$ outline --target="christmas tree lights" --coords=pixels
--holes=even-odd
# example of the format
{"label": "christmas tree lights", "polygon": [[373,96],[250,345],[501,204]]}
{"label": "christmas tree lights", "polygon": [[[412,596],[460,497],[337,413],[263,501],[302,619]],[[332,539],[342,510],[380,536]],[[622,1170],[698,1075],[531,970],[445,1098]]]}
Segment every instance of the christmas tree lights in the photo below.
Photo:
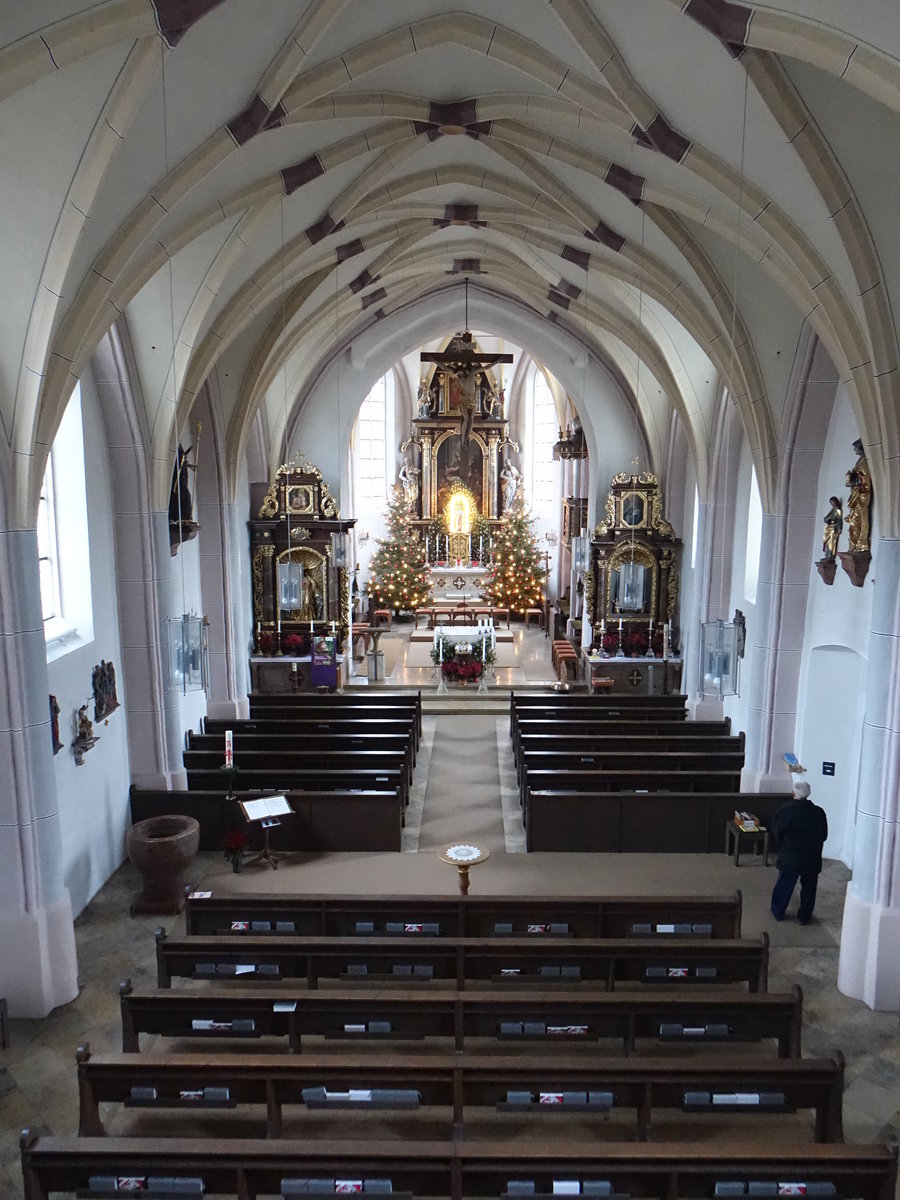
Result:
{"label": "christmas tree lights", "polygon": [[378,547],[370,562],[371,581],[368,589],[378,608],[387,608],[393,611],[412,611],[428,603],[430,599],[429,575],[424,559],[424,549],[403,495],[402,488],[395,487],[386,510],[387,537],[378,540]]}
{"label": "christmas tree lights", "polygon": [[533,530],[534,520],[525,509],[524,499],[520,496],[505,516],[498,532],[494,533],[493,548],[494,561],[488,571],[484,587],[484,597],[492,606],[509,608],[512,613],[524,614],[527,609],[542,607],[544,588],[547,576],[544,553],[539,549]]}

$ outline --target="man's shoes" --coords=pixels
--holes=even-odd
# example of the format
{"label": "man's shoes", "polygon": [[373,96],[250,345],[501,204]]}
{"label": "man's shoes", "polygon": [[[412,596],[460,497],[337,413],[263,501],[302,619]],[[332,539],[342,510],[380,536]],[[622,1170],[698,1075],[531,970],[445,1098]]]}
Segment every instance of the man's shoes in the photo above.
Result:
{"label": "man's shoes", "polygon": [[780,922],[784,919],[784,914],[778,914],[773,911],[771,913],[773,919]]}
{"label": "man's shoes", "polygon": [[811,916],[804,919],[798,917],[798,923],[802,926],[806,926],[813,922],[814,918]]}

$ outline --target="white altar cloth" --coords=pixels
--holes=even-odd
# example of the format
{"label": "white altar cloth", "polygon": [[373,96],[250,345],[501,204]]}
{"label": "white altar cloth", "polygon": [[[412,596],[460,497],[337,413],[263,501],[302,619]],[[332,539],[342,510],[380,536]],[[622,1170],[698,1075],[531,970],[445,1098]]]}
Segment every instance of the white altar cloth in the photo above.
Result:
{"label": "white altar cloth", "polygon": [[444,567],[430,566],[430,584],[435,603],[464,601],[477,603],[481,599],[482,589],[488,569],[482,566],[458,566],[449,565]]}
{"label": "white altar cloth", "polygon": [[437,647],[439,639],[449,642],[455,646],[470,643],[480,651],[481,639],[487,635],[490,639],[491,646],[496,650],[496,632],[492,621],[476,626],[439,626],[434,629],[433,645]]}

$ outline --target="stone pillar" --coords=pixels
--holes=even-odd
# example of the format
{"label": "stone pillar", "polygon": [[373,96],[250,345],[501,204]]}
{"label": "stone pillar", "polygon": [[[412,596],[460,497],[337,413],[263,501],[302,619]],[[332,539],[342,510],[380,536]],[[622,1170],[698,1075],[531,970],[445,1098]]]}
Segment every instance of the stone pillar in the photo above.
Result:
{"label": "stone pillar", "polygon": [[422,519],[430,519],[433,515],[432,501],[433,473],[432,469],[433,439],[431,433],[422,431],[422,469],[421,492]]}
{"label": "stone pillar", "polygon": [[900,673],[896,667],[900,656],[900,538],[878,539],[868,660],[865,719],[863,729],[857,799],[853,876],[846,892],[838,973],[838,989],[848,995],[862,1000],[874,1009],[895,1010],[900,1006]]}
{"label": "stone pillar", "polygon": [[49,707],[49,686],[39,586],[37,540],[33,529],[0,531],[0,681],[0,767],[5,782],[0,794],[0,993],[6,996],[12,1016],[39,1018],[78,995],[77,966],[70,897],[61,873],[62,853],[61,828],[53,765]]}

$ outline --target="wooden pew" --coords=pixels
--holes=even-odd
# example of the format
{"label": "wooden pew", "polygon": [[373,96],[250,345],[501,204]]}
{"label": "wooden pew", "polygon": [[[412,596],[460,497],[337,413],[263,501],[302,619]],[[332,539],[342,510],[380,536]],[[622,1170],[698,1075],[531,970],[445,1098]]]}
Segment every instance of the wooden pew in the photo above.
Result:
{"label": "wooden pew", "polygon": [[[633,1110],[635,1138],[644,1142],[650,1137],[655,1111],[672,1120],[671,1110],[700,1115],[748,1116],[747,1125],[758,1115],[809,1109],[814,1113],[812,1136],[819,1143],[842,1142],[843,1055],[819,1059],[728,1060],[709,1056],[665,1059],[607,1058],[590,1062],[579,1056],[428,1055],[386,1054],[357,1059],[325,1054],[291,1055],[92,1054],[88,1045],[78,1047],[79,1136],[104,1136],[100,1104],[120,1104],[134,1109],[170,1112],[175,1120],[189,1119],[192,1111],[227,1110],[250,1103],[266,1107],[264,1134],[271,1139],[282,1136],[284,1106],[297,1110],[302,1089],[324,1088],[329,1093],[346,1093],[352,1088],[406,1094],[369,1100],[312,1099],[309,1111],[421,1111],[434,1121],[433,1107],[449,1108],[454,1132],[463,1136],[466,1120],[480,1117],[479,1109],[500,1111],[531,1121],[536,1133],[540,1122],[569,1114],[605,1116],[610,1108]],[[540,1104],[539,1093],[610,1093],[610,1103]],[[723,1102],[723,1096],[736,1093],[771,1097],[756,1103]],[[196,1093],[217,1088],[218,1098],[184,1099],[182,1092]],[[509,1101],[508,1092],[531,1092],[532,1101]],[[697,1093],[707,1093],[711,1099],[701,1102]]]}
{"label": "wooden pew", "polygon": [[[393,748],[358,748],[345,743],[342,748],[336,749],[312,740],[296,742],[291,748],[275,750],[264,746],[252,749],[244,748],[239,755],[235,754],[235,764],[241,770],[235,784],[240,787],[240,774],[267,771],[283,775],[292,772],[301,776],[308,768],[343,769],[359,766],[373,770],[402,766],[407,787],[412,783],[413,767],[409,744],[395,743]],[[223,757],[221,749],[189,749],[183,751],[184,766],[190,777],[192,771],[206,772],[220,769]],[[295,781],[295,786],[301,783],[299,776]]]}
{"label": "wooden pew", "polygon": [[764,932],[759,939],[647,938],[613,939],[574,939],[415,937],[402,940],[390,936],[322,937],[247,935],[190,935],[169,937],[163,927],[156,932],[157,984],[169,988],[174,977],[219,983],[288,980],[301,980],[314,989],[322,982],[367,985],[374,987],[420,985],[464,988],[468,986],[549,987],[614,990],[622,983],[681,988],[698,985],[745,984],[751,993],[767,990],[768,935]]}
{"label": "wooden pew", "polygon": [[[737,1195],[735,1184],[770,1183],[776,1197],[784,1184],[803,1184],[795,1190],[809,1197],[852,1197],[856,1200],[894,1200],[897,1177],[897,1147],[835,1144],[788,1147],[747,1144],[646,1143],[636,1150],[633,1144],[589,1144],[546,1137],[515,1144],[487,1141],[391,1141],[215,1139],[70,1138],[38,1136],[25,1129],[20,1139],[21,1161],[26,1200],[49,1200],[51,1192],[100,1198],[118,1194],[90,1189],[90,1181],[121,1177],[198,1179],[202,1193],[241,1198],[284,1195],[282,1180],[306,1180],[304,1195],[335,1196],[335,1178],[388,1181],[378,1189],[398,1200],[434,1195],[452,1200],[519,1194],[524,1183],[537,1198],[552,1195],[554,1180],[598,1181],[601,1185],[593,1194],[634,1195],[650,1200],[696,1200],[697,1196]],[[309,1192],[309,1179],[330,1181],[330,1188]],[[731,1183],[727,1194],[716,1186]]]}
{"label": "wooden pew", "polygon": [[[300,851],[346,850],[351,851],[401,850],[403,816],[399,772],[387,775],[356,772],[330,778],[337,790],[289,791],[285,793],[295,815],[284,819],[281,826],[271,831],[271,845],[277,850]],[[132,785],[130,792],[131,822],[159,815],[183,814],[195,817],[200,825],[200,850],[223,851],[225,834],[239,828],[246,829],[235,799],[228,799],[220,778],[210,790],[175,791],[142,789]],[[263,834],[255,825],[248,830],[252,850],[261,848]],[[307,784],[315,786],[315,780],[306,780]]]}
{"label": "wooden pew", "polygon": [[250,696],[250,717],[276,715],[276,710],[280,710],[287,716],[305,711],[321,715],[327,712],[338,716],[342,712],[351,713],[363,709],[381,711],[393,709],[413,710],[416,714],[419,732],[421,736],[421,690],[414,693],[404,693],[391,690],[383,692],[368,692],[364,698],[343,694],[317,694],[314,698],[306,695],[288,696],[273,696],[254,694]]}
{"label": "wooden pew", "polygon": [[[720,938],[741,937],[742,893],[738,890],[729,896],[611,896],[607,897],[435,896],[274,895],[270,894],[226,896],[187,893],[185,908],[185,927],[188,934],[250,933],[250,922],[267,923],[274,937],[279,922],[292,927],[285,932],[308,935],[353,935],[361,932],[360,923],[383,935],[388,923],[420,927],[427,922],[437,925],[439,935],[477,937],[527,935],[532,925],[534,938],[549,935],[551,923],[557,925],[555,936],[622,938],[635,935],[635,927],[647,926],[640,933],[657,933],[656,924],[698,926],[702,936]],[[233,922],[243,927],[232,931]]]}
{"label": "wooden pew", "polygon": [[802,997],[799,987],[786,994],[752,993],[735,990],[668,992],[563,992],[558,989],[467,991],[431,988],[338,988],[292,992],[272,985],[136,990],[127,979],[119,986],[124,1052],[139,1053],[141,1033],[170,1038],[245,1042],[263,1036],[287,1039],[289,1051],[299,1053],[303,1038],[320,1037],[363,1043],[439,1039],[458,1051],[471,1047],[472,1038],[523,1045],[538,1042],[557,1047],[587,1046],[595,1053],[598,1039],[613,1039],[626,1054],[634,1053],[639,1043],[722,1046],[748,1041],[775,1040],[779,1057],[800,1057]]}
{"label": "wooden pew", "polygon": [[190,745],[195,748],[210,748],[223,750],[225,729],[232,731],[235,750],[245,741],[249,744],[253,739],[262,737],[276,745],[280,742],[289,743],[298,738],[304,740],[324,736],[329,738],[348,737],[363,739],[371,735],[383,735],[405,737],[410,745],[414,760],[419,742],[415,717],[410,716],[402,719],[343,719],[335,720],[315,718],[285,721],[254,720],[224,722],[220,720],[204,719],[201,733],[189,732],[188,737]]}
{"label": "wooden pew", "polygon": [[[520,782],[520,801],[527,810],[527,791],[547,793],[564,792],[612,793],[616,792],[723,793],[740,793],[740,768],[716,770],[697,767],[690,769],[640,767],[636,766],[613,768],[581,768],[560,766],[553,769],[531,769],[526,762],[524,774]],[[745,807],[736,803],[733,807]]]}
{"label": "wooden pew", "polygon": [[730,772],[738,781],[738,791],[744,763],[744,746],[734,747],[722,740],[702,749],[696,748],[695,742],[669,749],[656,749],[614,748],[618,739],[611,739],[599,749],[548,748],[552,745],[548,741],[545,748],[522,751],[516,764],[521,796],[524,802],[523,784],[526,776],[532,773],[560,773],[565,771],[598,769],[604,772],[626,770],[645,771],[651,775],[656,771],[675,772],[698,776],[711,772]]}
{"label": "wooden pew", "polygon": [[523,743],[536,746],[542,737],[552,747],[561,739],[574,739],[587,741],[620,739],[624,747],[634,745],[639,741],[658,741],[662,744],[683,739],[685,743],[699,742],[714,747],[721,741],[727,743],[734,737],[743,738],[743,733],[734,736],[730,732],[730,722],[658,721],[653,722],[620,720],[610,721],[581,720],[564,717],[530,720],[519,717],[512,734],[513,751],[517,756]]}
{"label": "wooden pew", "polygon": [[732,818],[736,808],[756,813],[764,826],[770,827],[776,810],[790,799],[790,794],[761,793],[659,791],[644,794],[626,790],[600,792],[565,790],[527,789],[525,807],[526,848],[533,852],[599,852],[720,853],[724,826]]}
{"label": "wooden pew", "polygon": [[[393,763],[383,761],[376,763],[358,756],[346,756],[339,766],[333,753],[328,760],[333,765],[327,766],[311,762],[307,768],[295,767],[275,769],[257,768],[242,768],[235,781],[235,792],[244,795],[248,792],[284,793],[302,791],[369,790],[389,790],[398,792],[401,811],[408,804],[409,794],[407,765],[395,757]],[[188,771],[188,791],[214,791],[221,786],[222,779],[220,767],[199,768],[191,767]]]}
{"label": "wooden pew", "polygon": [[599,695],[567,694],[511,691],[511,733],[517,717],[534,715],[545,719],[559,715],[589,716],[594,720],[627,718],[633,720],[686,720],[686,696],[677,694],[667,696]]}

